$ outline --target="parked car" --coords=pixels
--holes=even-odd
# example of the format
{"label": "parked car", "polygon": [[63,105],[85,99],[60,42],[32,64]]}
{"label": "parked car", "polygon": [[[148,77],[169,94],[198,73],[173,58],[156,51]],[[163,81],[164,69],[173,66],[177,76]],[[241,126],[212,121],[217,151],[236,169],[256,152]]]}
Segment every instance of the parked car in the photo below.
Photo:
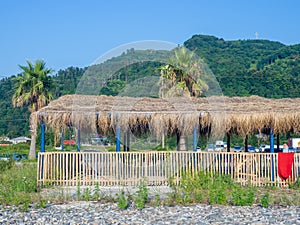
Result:
{"label": "parked car", "polygon": [[[279,147],[279,149],[277,149],[277,146],[274,146],[274,152],[276,153],[284,151],[283,150],[282,146]],[[270,153],[271,149],[270,151],[270,146],[266,146],[268,147],[265,147],[264,152],[269,153]]]}
{"label": "parked car", "polygon": [[215,151],[223,151],[224,149],[224,145],[216,145],[215,147]]}
{"label": "parked car", "polygon": [[214,145],[215,144],[208,144],[206,148],[206,151],[214,151],[215,150]]}
{"label": "parked car", "polygon": [[254,153],[255,151],[256,153],[255,148],[254,146],[248,146],[248,152]]}
{"label": "parked car", "polygon": [[290,152],[300,153],[300,148],[296,147],[298,148],[289,147],[288,151],[289,149],[289,153]]}
{"label": "parked car", "polygon": [[259,151],[261,152],[265,152],[265,148],[270,148],[270,146],[268,145],[262,144],[261,146],[260,144]]}
{"label": "parked car", "polygon": [[234,152],[241,152],[242,151],[242,147],[240,146],[234,146]]}

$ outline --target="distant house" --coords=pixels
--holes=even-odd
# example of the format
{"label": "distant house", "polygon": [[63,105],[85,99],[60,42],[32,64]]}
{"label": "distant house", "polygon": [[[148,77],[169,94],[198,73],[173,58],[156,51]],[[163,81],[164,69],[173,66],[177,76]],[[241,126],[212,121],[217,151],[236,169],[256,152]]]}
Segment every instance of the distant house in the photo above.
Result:
{"label": "distant house", "polygon": [[26,137],[25,137],[21,136],[23,137],[18,137],[10,140],[10,142],[12,142],[13,144],[24,143],[29,142],[32,140],[30,138]]}
{"label": "distant house", "polygon": [[1,141],[9,142],[10,141],[9,137],[3,136],[1,136],[0,138],[0,142]]}

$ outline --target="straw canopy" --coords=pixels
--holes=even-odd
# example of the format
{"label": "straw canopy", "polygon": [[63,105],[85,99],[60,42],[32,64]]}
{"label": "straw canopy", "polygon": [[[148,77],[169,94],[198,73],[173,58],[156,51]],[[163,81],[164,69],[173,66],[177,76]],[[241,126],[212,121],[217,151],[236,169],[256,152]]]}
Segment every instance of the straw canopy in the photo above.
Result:
{"label": "straw canopy", "polygon": [[134,130],[137,127],[147,127],[158,136],[167,131],[171,133],[178,131],[183,134],[191,133],[195,126],[201,130],[209,128],[210,132],[214,133],[227,132],[232,132],[243,135],[260,132],[261,130],[272,128],[275,133],[283,133],[300,130],[300,98],[272,99],[268,99],[256,96],[246,97],[231,97],[217,96],[202,98],[183,97],[162,99],[160,98],[142,98],[124,97],[118,96],[114,97],[110,96],[74,95],[65,95],[56,100],[52,101],[49,105],[32,114],[31,117],[31,128],[35,129],[40,121],[44,121],[46,125],[51,127],[58,131],[68,126],[75,126],[80,129],[84,129],[95,131],[99,129],[105,133],[117,126],[126,129],[129,127]]}

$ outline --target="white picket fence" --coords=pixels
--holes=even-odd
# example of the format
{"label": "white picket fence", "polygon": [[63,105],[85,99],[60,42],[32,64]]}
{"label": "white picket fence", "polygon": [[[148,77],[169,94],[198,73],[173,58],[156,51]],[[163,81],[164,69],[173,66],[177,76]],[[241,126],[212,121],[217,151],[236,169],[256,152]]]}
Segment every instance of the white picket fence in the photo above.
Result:
{"label": "white picket fence", "polygon": [[93,185],[106,186],[133,185],[137,185],[142,181],[149,185],[168,185],[171,179],[177,185],[184,173],[189,172],[193,175],[200,171],[212,173],[228,174],[235,181],[244,185],[250,183],[255,186],[274,185],[283,186],[290,182],[294,182],[298,177],[300,170],[300,154],[295,152],[292,172],[292,176],[286,181],[282,181],[278,174],[278,153],[231,153],[175,151],[169,152],[157,152],[152,151],[150,152],[47,152],[38,154],[37,181],[39,185],[71,186],[84,185],[89,186]]}

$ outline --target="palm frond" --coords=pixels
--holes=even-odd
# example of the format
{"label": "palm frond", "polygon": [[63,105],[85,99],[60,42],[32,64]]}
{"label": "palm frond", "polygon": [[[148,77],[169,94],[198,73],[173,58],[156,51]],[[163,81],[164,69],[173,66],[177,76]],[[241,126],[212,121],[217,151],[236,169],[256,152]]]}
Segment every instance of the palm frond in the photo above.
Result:
{"label": "palm frond", "polygon": [[[161,75],[162,79],[167,79],[172,81],[174,86],[170,87],[170,93],[166,95],[170,96],[171,92],[178,96],[178,93],[184,93],[188,91],[190,94],[190,96],[200,96],[203,91],[207,90],[208,86],[204,83],[206,82],[202,79],[201,64],[202,62],[198,60],[195,56],[194,52],[189,51],[185,47],[181,47],[174,50],[174,55],[169,58],[169,64],[165,65],[166,66],[161,67]],[[165,90],[162,92],[166,93],[166,84],[163,88]],[[179,89],[176,92],[175,89]]]}
{"label": "palm frond", "polygon": [[30,111],[36,111],[40,108],[44,106],[52,99],[52,94],[48,92],[51,85],[51,79],[48,75],[54,70],[50,69],[46,69],[44,60],[38,60],[33,64],[29,61],[27,61],[27,66],[18,65],[23,70],[22,75],[17,77],[15,80],[16,81],[15,86],[15,92],[12,99],[14,107],[21,107],[28,104],[30,105]]}

